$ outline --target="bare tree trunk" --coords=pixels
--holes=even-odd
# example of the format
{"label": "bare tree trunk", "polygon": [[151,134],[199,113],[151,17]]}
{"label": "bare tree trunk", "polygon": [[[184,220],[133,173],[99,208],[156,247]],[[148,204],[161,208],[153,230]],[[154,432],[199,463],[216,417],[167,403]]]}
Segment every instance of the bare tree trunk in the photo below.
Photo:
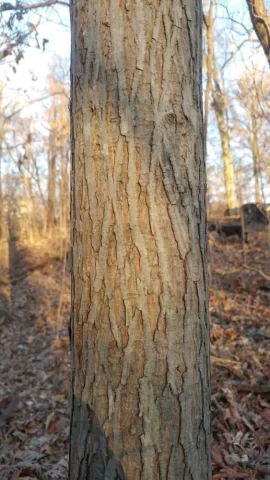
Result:
{"label": "bare tree trunk", "polygon": [[256,85],[254,85],[251,94],[252,99],[251,110],[251,129],[250,142],[253,160],[254,181],[255,183],[255,199],[256,203],[261,203],[260,180],[259,149],[258,146],[258,128],[256,118],[256,109],[255,105],[257,100],[256,97]]}
{"label": "bare tree trunk", "polygon": [[[208,130],[209,108],[210,97],[212,89],[213,65],[213,57],[214,53],[213,46],[213,18],[214,4],[214,0],[210,0],[209,8],[207,17],[203,11],[203,21],[206,29],[207,47],[207,52],[205,55],[206,86],[205,93],[205,98],[204,107],[205,105],[204,114],[204,157],[207,162],[207,152]],[[209,207],[210,197],[210,191],[208,188],[207,202]]]}
{"label": "bare tree trunk", "polygon": [[212,87],[213,68],[214,54],[213,29],[213,18],[214,4],[214,0],[210,0],[208,15],[203,14],[204,23],[206,28],[207,47],[206,64],[206,77],[207,75],[205,94],[205,100],[204,123],[204,137],[205,155],[205,159],[207,156],[207,140],[208,126],[209,108],[209,104]]}
{"label": "bare tree trunk", "polygon": [[222,156],[224,167],[224,178],[225,182],[226,194],[227,204],[228,208],[234,208],[236,203],[235,200],[235,179],[233,159],[231,150],[228,137],[224,130],[222,130],[222,136],[221,140],[222,146]]}
{"label": "bare tree trunk", "polygon": [[70,468],[70,480],[139,480],[184,479],[203,480],[211,478],[209,446],[209,374],[207,272],[206,268],[205,175],[201,89],[201,25],[202,21],[201,2],[194,0],[160,1],[158,5],[155,1],[79,0],[72,5],[71,130],[72,152],[72,313],[71,331],[73,375]]}
{"label": "bare tree trunk", "polygon": [[34,215],[35,209],[34,207],[35,205],[33,193],[33,180],[31,172],[33,153],[31,144],[32,140],[31,133],[29,133],[28,138],[25,144],[25,150],[23,162],[24,169],[23,170],[23,182],[24,192],[26,204],[26,217],[23,222],[18,221],[18,227],[28,234],[28,239],[32,242],[33,238],[35,223]]}
{"label": "bare tree trunk", "polygon": [[0,138],[0,240],[3,236],[4,232],[4,211],[3,198],[2,179],[2,143]]}
{"label": "bare tree trunk", "polygon": [[265,54],[270,65],[270,16],[269,16],[263,0],[247,0],[247,3],[252,23],[258,39],[262,46]]}
{"label": "bare tree trunk", "polygon": [[[208,50],[206,66],[207,72],[207,80],[205,98],[205,112],[204,125],[205,143],[207,139],[208,109],[209,99],[212,90],[213,102],[213,107],[216,115],[218,128],[220,134],[222,154],[222,158],[224,167],[224,180],[227,204],[228,208],[233,208],[235,205],[235,180],[233,160],[230,144],[230,139],[229,130],[227,122],[227,115],[226,98],[224,93],[221,88],[219,77],[215,63],[214,46],[214,1],[210,0],[208,15],[204,14],[204,23],[206,27],[207,49]],[[212,85],[213,78],[215,86],[213,89]],[[206,153],[206,144],[205,146],[205,155]]]}
{"label": "bare tree trunk", "polygon": [[[4,133],[4,124],[2,124],[0,128],[0,179],[0,238],[2,238],[4,233],[4,214],[3,195],[2,176],[2,152],[3,154],[2,148]],[[0,110],[2,110],[3,92],[3,87],[1,83],[0,84]]]}
{"label": "bare tree trunk", "polygon": [[228,123],[227,118],[227,114],[226,97],[221,87],[218,74],[215,65],[213,68],[214,73],[215,87],[213,90],[213,106],[216,116],[218,128],[220,134],[222,154],[222,158],[224,167],[224,179],[226,195],[227,205],[229,209],[234,208],[235,206],[235,176],[233,160],[232,153],[230,145],[230,136]]}
{"label": "bare tree trunk", "polygon": [[261,203],[261,198],[260,179],[260,174],[259,161],[257,148],[256,141],[254,138],[253,140],[252,154],[253,158],[253,170],[254,174],[255,190],[255,199],[256,203]]}
{"label": "bare tree trunk", "polygon": [[69,203],[69,155],[67,150],[63,144],[60,145],[60,157],[61,155],[60,171],[61,173],[59,183],[60,208],[61,209],[60,220],[60,225],[62,230],[67,229],[69,224],[69,210],[70,212]]}
{"label": "bare tree trunk", "polygon": [[38,165],[36,158],[33,158],[33,163],[35,171],[35,179],[40,197],[41,202],[44,209],[46,212],[47,203],[42,190],[40,179],[40,177]]}
{"label": "bare tree trunk", "polygon": [[57,158],[56,145],[53,131],[50,135],[49,143],[48,160],[48,192],[47,215],[47,227],[50,231],[55,226],[56,216],[55,204],[56,188],[56,156]]}

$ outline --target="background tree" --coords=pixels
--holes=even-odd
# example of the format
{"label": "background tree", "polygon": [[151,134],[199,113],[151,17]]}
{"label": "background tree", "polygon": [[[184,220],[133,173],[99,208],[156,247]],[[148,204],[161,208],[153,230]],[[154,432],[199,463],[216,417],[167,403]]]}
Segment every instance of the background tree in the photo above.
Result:
{"label": "background tree", "polygon": [[[47,228],[51,231],[55,227],[57,215],[58,217],[58,223],[63,227],[68,225],[69,199],[69,145],[68,141],[69,136],[68,101],[67,86],[65,87],[67,72],[59,58],[52,66],[48,77],[49,83],[49,92],[51,96],[51,105],[47,112],[49,128],[48,129],[48,142],[47,146],[48,156],[48,193],[47,216]],[[58,197],[58,216],[56,211],[57,207],[56,197]]]}
{"label": "background tree", "polygon": [[258,203],[265,202],[265,197],[264,188],[267,183],[267,177],[269,169],[268,149],[269,135],[269,123],[266,115],[269,108],[269,98],[267,77],[264,71],[261,71],[256,65],[251,65],[251,67],[246,69],[242,74],[234,91],[233,118],[234,142],[237,149],[243,153],[241,155],[251,160],[246,165],[245,171],[241,172],[242,178],[246,180],[246,186],[248,181],[253,180],[255,201]]}
{"label": "background tree", "polygon": [[[208,121],[208,105],[211,92],[212,94],[212,106],[215,113],[221,144],[221,148],[224,173],[224,182],[226,194],[227,208],[234,208],[236,200],[235,197],[235,177],[233,157],[230,142],[230,129],[228,119],[228,102],[224,85],[222,85],[219,73],[214,50],[214,1],[210,0],[208,12],[204,14],[204,24],[206,28],[207,55],[206,58],[206,73],[207,77],[205,95],[205,123]],[[205,134],[206,134],[207,125],[205,124]],[[207,134],[205,136],[205,141],[207,141]]]}
{"label": "background tree", "polygon": [[235,176],[233,156],[231,148],[230,127],[228,117],[228,99],[224,89],[224,84],[222,87],[217,68],[215,64],[213,68],[214,83],[214,87],[212,91],[213,103],[212,105],[215,112],[221,143],[222,158],[224,169],[224,181],[226,193],[227,207],[230,209],[235,207],[236,200],[235,197]]}
{"label": "background tree", "polygon": [[247,0],[247,3],[250,15],[251,21],[257,36],[262,46],[269,64],[270,64],[270,17],[264,2],[264,0]]}
{"label": "background tree", "polygon": [[208,11],[206,15],[203,11],[203,20],[206,31],[205,40],[206,47],[204,57],[204,65],[206,73],[205,101],[204,102],[204,138],[205,154],[205,158],[207,158],[207,142],[208,124],[209,112],[210,100],[210,96],[212,91],[213,71],[214,48],[213,35],[213,24],[214,4],[214,0],[210,0],[209,6],[204,5],[204,9],[208,7]]}
{"label": "background tree", "polygon": [[[18,232],[32,240],[48,229],[58,234],[61,226],[62,234],[67,235],[69,223],[68,215],[69,209],[69,133],[67,68],[56,58],[48,77],[48,87],[39,100],[25,105],[20,106],[19,97],[12,100],[4,99],[2,103],[2,194],[3,198],[9,198],[9,206],[18,213],[17,223]],[[5,181],[7,171],[17,178],[17,186],[11,200],[9,193],[9,187]],[[19,213],[22,209],[24,212],[23,216]],[[4,226],[5,220],[5,214],[2,222]],[[7,207],[2,207],[5,212]]]}
{"label": "background tree", "polygon": [[3,121],[2,113],[3,103],[3,93],[4,87],[2,83],[0,83],[0,239],[2,238],[4,229],[4,219],[3,198],[2,177],[2,152],[3,140],[4,132],[3,126],[4,128]]}
{"label": "background tree", "polygon": [[70,479],[162,479],[211,479],[209,450],[209,388],[205,192],[205,168],[203,154],[203,133],[201,91],[201,27],[202,21],[201,2],[161,2],[157,8],[155,2],[100,2],[81,0],[72,7],[71,110],[72,168],[72,328],[73,388],[70,469]]}

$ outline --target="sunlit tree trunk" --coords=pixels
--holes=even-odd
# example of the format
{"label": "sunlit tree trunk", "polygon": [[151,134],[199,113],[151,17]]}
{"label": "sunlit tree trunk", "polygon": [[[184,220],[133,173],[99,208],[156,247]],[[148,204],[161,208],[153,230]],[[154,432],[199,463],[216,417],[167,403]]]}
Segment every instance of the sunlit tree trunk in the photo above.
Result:
{"label": "sunlit tree trunk", "polygon": [[0,140],[0,240],[3,236],[4,230],[4,211],[3,198],[2,179],[2,146],[1,137]]}
{"label": "sunlit tree trunk", "polygon": [[251,149],[252,147],[253,167],[254,176],[255,190],[255,199],[256,203],[261,203],[260,179],[259,157],[258,155],[258,147],[257,143],[256,138],[252,138]]}
{"label": "sunlit tree trunk", "polygon": [[260,164],[259,159],[258,136],[258,129],[256,117],[256,89],[255,91],[256,86],[254,84],[251,94],[252,99],[251,108],[251,121],[250,144],[252,153],[253,163],[254,178],[255,188],[255,199],[256,203],[261,203],[260,180]]}
{"label": "sunlit tree trunk", "polygon": [[[49,138],[48,163],[48,191],[47,214],[47,227],[50,231],[55,226],[56,216],[56,173],[56,167],[57,149],[56,140],[54,136],[55,132],[51,131]],[[55,118],[52,124],[55,129],[56,113],[55,111],[53,114]]]}
{"label": "sunlit tree trunk", "polygon": [[200,1],[108,0],[79,0],[72,7],[71,126],[72,158],[72,314],[71,330],[73,377],[70,466],[70,480],[203,480],[211,478],[209,447],[209,374],[205,200],[205,174],[201,90],[201,34],[202,14]]}
{"label": "sunlit tree trunk", "polygon": [[[204,98],[204,155],[206,163],[207,161],[207,154],[208,132],[208,122],[209,116],[210,98],[212,89],[213,71],[213,57],[214,53],[213,36],[213,20],[214,4],[214,0],[210,0],[207,15],[204,9],[203,12],[203,20],[204,26],[206,30],[206,36],[205,34],[207,40],[206,45],[206,51],[204,54],[204,68],[206,75],[205,100]],[[211,195],[210,188],[208,188],[207,202],[209,202],[210,196]],[[205,9],[205,4],[207,2],[203,2],[203,8]]]}
{"label": "sunlit tree trunk", "polygon": [[229,127],[227,117],[227,113],[226,96],[222,90],[218,76],[218,74],[215,65],[214,68],[214,73],[215,87],[212,92],[213,96],[213,106],[217,120],[217,124],[220,136],[221,142],[222,157],[224,169],[224,180],[226,196],[227,206],[230,209],[235,207],[235,175],[233,159],[230,143],[230,138]]}
{"label": "sunlit tree trunk", "polygon": [[60,217],[60,225],[62,230],[67,228],[69,224],[69,214],[70,210],[69,205],[69,156],[67,148],[64,144],[64,139],[63,139],[60,146],[60,178],[59,182],[60,210],[61,210]]}
{"label": "sunlit tree trunk", "polygon": [[208,12],[204,11],[204,15],[203,19],[206,30],[207,54],[206,59],[206,70],[207,76],[205,96],[205,106],[204,125],[205,141],[207,141],[208,108],[210,95],[212,91],[213,104],[212,105],[215,112],[221,143],[222,157],[224,169],[224,182],[228,209],[235,207],[235,178],[233,160],[230,144],[230,139],[229,128],[227,120],[227,113],[226,96],[222,90],[215,60],[214,47],[214,0],[209,0],[209,5]]}
{"label": "sunlit tree trunk", "polygon": [[205,156],[206,159],[207,155],[207,140],[208,126],[209,108],[209,104],[212,87],[213,68],[214,54],[213,29],[214,0],[210,0],[209,4],[209,8],[207,14],[204,11],[203,16],[204,24],[206,29],[207,49],[207,53],[205,56],[206,85],[205,93],[204,112],[204,136]]}

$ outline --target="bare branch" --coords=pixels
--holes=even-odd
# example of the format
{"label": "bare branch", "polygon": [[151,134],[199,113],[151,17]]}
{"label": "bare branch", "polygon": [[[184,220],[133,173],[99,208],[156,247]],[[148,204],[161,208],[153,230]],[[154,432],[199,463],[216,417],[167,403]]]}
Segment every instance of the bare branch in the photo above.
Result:
{"label": "bare branch", "polygon": [[265,279],[270,282],[270,276],[266,274],[260,269],[255,268],[247,265],[248,264],[244,264],[243,267],[244,268],[255,272],[259,274]]}
{"label": "bare branch", "polygon": [[3,3],[0,7],[0,12],[11,11],[23,11],[23,12],[40,8],[41,8],[47,7],[59,4],[58,5],[68,6],[69,8],[69,3],[61,0],[47,0],[47,1],[31,4],[20,4],[16,3],[15,5],[11,5],[13,4],[7,2]]}
{"label": "bare branch", "polygon": [[243,264],[242,267],[236,268],[234,269],[224,270],[217,268],[216,271],[219,274],[224,275],[228,275],[236,273],[240,273],[243,269],[247,269],[255,272],[262,276],[265,279],[270,282],[270,276],[266,274],[260,269],[258,269],[254,267],[252,267],[246,264]]}
{"label": "bare branch", "polygon": [[1,51],[0,52],[0,61],[2,60],[6,57],[12,54],[13,49],[18,46],[23,44],[23,43],[32,33],[35,29],[34,26],[32,26],[29,31],[25,34],[18,37],[18,39],[14,42],[12,42]]}
{"label": "bare branch", "polygon": [[19,113],[26,108],[36,103],[47,99],[53,96],[54,95],[62,95],[67,96],[67,94],[64,90],[62,91],[54,92],[39,98],[37,98],[29,102],[28,104],[21,107],[16,110],[9,115],[4,117],[4,120],[9,120],[15,115]]}

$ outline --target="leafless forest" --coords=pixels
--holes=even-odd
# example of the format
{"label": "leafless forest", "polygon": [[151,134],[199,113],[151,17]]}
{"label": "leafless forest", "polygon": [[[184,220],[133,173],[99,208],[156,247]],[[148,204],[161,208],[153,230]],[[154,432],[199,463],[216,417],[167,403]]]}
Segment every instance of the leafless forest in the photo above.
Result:
{"label": "leafless forest", "polygon": [[[71,308],[70,289],[71,251],[70,228],[70,183],[71,179],[69,61],[61,52],[61,31],[67,32],[69,22],[68,3],[57,1],[1,3],[0,12],[0,255],[0,480],[63,480],[68,478],[69,440],[71,395],[70,314]],[[212,479],[270,479],[270,164],[269,153],[270,123],[269,63],[270,39],[270,2],[257,1],[235,2],[204,0],[202,21],[203,43],[202,75],[205,153],[207,172],[207,212],[211,371]],[[37,50],[47,72],[39,74],[39,65],[30,65],[31,52]],[[20,79],[22,64],[35,80]],[[45,37],[46,27],[50,33],[50,41]]]}

